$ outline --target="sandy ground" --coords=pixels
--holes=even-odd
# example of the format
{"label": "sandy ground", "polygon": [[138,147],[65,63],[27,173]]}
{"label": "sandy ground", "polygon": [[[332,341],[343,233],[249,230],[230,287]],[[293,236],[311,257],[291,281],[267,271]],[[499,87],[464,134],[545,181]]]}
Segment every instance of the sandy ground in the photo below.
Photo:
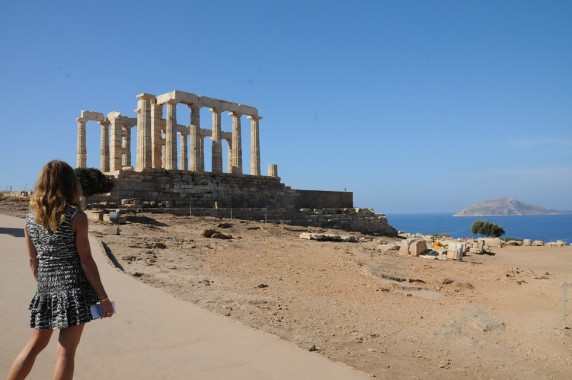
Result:
{"label": "sandy ground", "polygon": [[[309,241],[299,239],[301,232],[315,232],[319,229],[234,220],[150,214],[129,215],[127,223],[117,227],[94,223],[90,227],[92,234],[102,241],[119,269],[141,281],[247,325],[269,332],[309,350],[347,364],[379,378],[428,379],[572,379],[572,301],[567,304],[568,320],[564,318],[563,283],[572,279],[572,247],[514,247],[495,249],[493,255],[467,255],[461,263],[400,256],[395,252],[379,253],[378,246],[393,239],[351,234],[360,238],[358,243]],[[0,199],[0,213],[22,216],[26,209],[26,203],[17,204]],[[216,230],[233,237],[229,239],[206,238],[200,234],[206,229]]]}

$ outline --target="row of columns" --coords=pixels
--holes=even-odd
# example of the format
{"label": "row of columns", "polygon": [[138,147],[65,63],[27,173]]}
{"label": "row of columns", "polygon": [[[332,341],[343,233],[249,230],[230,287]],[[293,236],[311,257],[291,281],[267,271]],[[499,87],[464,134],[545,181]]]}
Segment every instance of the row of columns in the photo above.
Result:
{"label": "row of columns", "polygon": [[[111,121],[107,120],[99,121],[100,127],[100,171],[105,172],[120,170],[122,167],[131,166],[131,129],[134,125],[129,123],[125,123],[124,119],[130,120],[127,118],[118,118]],[[76,167],[85,168],[87,164],[86,135],[86,127],[87,123],[90,119],[79,117],[77,120],[77,154]],[[111,124],[111,131],[109,127]]]}
{"label": "row of columns", "polygon": [[[138,144],[136,169],[140,171],[146,168],[158,168],[162,167],[167,170],[177,170],[177,156],[176,137],[177,133],[181,133],[179,168],[186,170],[189,166],[187,155],[187,131],[177,131],[176,99],[166,101],[167,114],[165,121],[165,135],[164,142],[161,136],[162,104],[157,104],[155,96],[141,93],[138,97],[139,101],[138,114]],[[204,134],[201,134],[200,121],[200,106],[195,104],[188,104],[191,114],[188,132],[190,138],[190,171],[204,171]],[[242,159],[242,141],[241,120],[242,114],[231,110],[232,126],[232,135],[229,147],[229,172],[236,174],[242,174],[243,170]],[[223,169],[222,160],[222,148],[221,109],[211,108],[212,118],[212,127],[210,136],[212,141],[212,173],[222,173]],[[259,124],[260,116],[254,115],[247,116],[251,121],[251,160],[250,175],[260,175],[260,157]],[[164,156],[162,149],[164,145]]]}
{"label": "row of columns", "polygon": [[[229,173],[242,174],[243,170],[242,159],[242,148],[241,113],[234,111],[229,112],[232,119],[232,130],[230,134],[221,131],[221,115],[223,110],[216,108],[210,108],[212,115],[212,129],[208,130],[200,128],[200,105],[188,104],[190,111],[190,126],[182,129],[177,123],[176,107],[177,101],[169,99],[166,103],[167,115],[163,121],[163,105],[158,103],[153,95],[141,94],[138,96],[137,123],[136,171],[141,171],[147,168],[163,168],[167,170],[181,169],[201,172],[204,171],[204,137],[210,137],[212,141],[212,173],[222,173],[222,139],[228,141],[228,163]],[[131,128],[136,124],[128,122],[133,119],[122,117],[117,113],[111,113],[112,117],[104,119],[100,113],[99,123],[101,131],[100,138],[100,169],[104,172],[115,171],[127,166],[131,166]],[[251,143],[250,152],[250,174],[260,176],[260,156],[259,125],[260,115],[246,115],[250,120]],[[89,119],[78,117],[77,167],[86,167],[87,156],[86,151],[86,124]],[[179,150],[177,155],[177,133],[181,134]],[[188,153],[189,149],[188,142],[190,136],[190,163]]]}

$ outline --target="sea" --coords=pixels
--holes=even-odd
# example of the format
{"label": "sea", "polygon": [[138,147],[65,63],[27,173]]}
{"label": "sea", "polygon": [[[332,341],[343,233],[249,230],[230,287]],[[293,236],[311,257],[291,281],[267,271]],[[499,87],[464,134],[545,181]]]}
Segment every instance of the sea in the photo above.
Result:
{"label": "sea", "polygon": [[502,238],[510,238],[540,240],[544,242],[550,242],[560,240],[564,241],[568,244],[572,243],[572,214],[544,215],[500,216],[481,216],[477,217],[455,216],[451,213],[428,213],[424,214],[386,214],[389,224],[398,230],[410,233],[420,233],[426,235],[445,233],[454,238],[473,237],[471,233],[471,225],[478,220],[492,222],[502,227],[506,231]]}

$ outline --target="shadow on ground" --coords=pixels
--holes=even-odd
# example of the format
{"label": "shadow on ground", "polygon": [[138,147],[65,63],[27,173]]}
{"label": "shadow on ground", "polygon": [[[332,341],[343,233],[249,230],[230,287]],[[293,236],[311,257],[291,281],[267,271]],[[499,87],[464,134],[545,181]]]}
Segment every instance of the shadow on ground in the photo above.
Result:
{"label": "shadow on ground", "polygon": [[23,228],[10,228],[0,227],[0,234],[5,234],[10,235],[14,237],[23,237],[25,236]]}

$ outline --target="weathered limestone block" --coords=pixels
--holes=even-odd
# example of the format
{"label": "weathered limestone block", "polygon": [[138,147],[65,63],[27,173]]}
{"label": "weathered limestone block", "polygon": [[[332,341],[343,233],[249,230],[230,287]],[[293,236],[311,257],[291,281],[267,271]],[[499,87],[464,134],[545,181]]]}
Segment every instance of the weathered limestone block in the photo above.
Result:
{"label": "weathered limestone block", "polygon": [[461,261],[463,256],[465,252],[465,247],[464,243],[456,242],[450,242],[447,246],[447,258]]}
{"label": "weathered limestone block", "polygon": [[535,240],[530,244],[533,246],[544,246],[544,242],[540,240]]}
{"label": "weathered limestone block", "polygon": [[500,238],[481,238],[477,239],[480,241],[482,240],[486,246],[491,247],[503,247],[504,243]]}
{"label": "weathered limestone block", "polygon": [[477,243],[477,249],[479,254],[483,254],[485,251],[485,246],[484,241],[480,240],[478,240]]}
{"label": "weathered limestone block", "polygon": [[407,239],[401,242],[399,252],[400,255],[407,255],[418,256],[424,253],[427,249],[427,244],[425,240],[414,238],[410,238],[412,239]]}
{"label": "weathered limestone block", "polygon": [[419,256],[424,253],[427,249],[427,242],[424,240],[418,240],[416,241],[410,245],[409,250],[409,254],[413,256]]}
{"label": "weathered limestone block", "polygon": [[508,246],[521,246],[522,244],[522,242],[515,240],[510,240],[505,242],[505,244]]}
{"label": "weathered limestone block", "polygon": [[532,244],[532,240],[530,239],[524,239],[522,245],[525,246],[531,246]]}
{"label": "weathered limestone block", "polygon": [[478,240],[467,240],[465,246],[465,251],[468,252],[479,254],[483,254],[485,251],[485,247],[484,240],[480,239]]}

